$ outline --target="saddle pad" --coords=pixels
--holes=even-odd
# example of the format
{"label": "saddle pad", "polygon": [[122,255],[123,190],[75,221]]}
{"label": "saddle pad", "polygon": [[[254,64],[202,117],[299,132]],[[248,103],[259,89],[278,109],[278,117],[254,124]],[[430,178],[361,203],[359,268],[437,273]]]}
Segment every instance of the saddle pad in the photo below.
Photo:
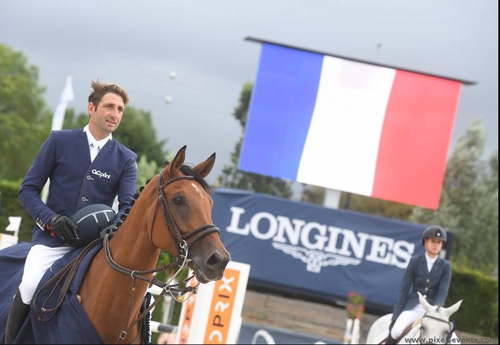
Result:
{"label": "saddle pad", "polygon": [[[87,316],[77,297],[77,293],[87,270],[93,258],[103,246],[99,245],[90,251],[81,262],[67,293],[65,298],[59,309],[54,313],[42,313],[39,309],[43,306],[48,309],[55,307],[57,298],[63,284],[58,284],[55,288],[54,292],[50,298],[48,297],[52,292],[52,286],[40,292],[32,303],[31,324],[33,331],[35,343],[43,343],[47,344],[52,343],[79,344],[102,344],[104,343]],[[67,254],[62,258],[55,262],[42,279],[39,285],[39,289],[54,275],[71,261],[78,256],[83,248],[81,248]],[[38,320],[35,308],[42,316],[43,321]]]}

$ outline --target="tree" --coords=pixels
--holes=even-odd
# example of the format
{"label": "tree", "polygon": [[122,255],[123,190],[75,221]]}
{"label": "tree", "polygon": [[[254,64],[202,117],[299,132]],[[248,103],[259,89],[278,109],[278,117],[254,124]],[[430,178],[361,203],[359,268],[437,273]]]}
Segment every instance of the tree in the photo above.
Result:
{"label": "tree", "polygon": [[[219,185],[227,187],[254,191],[255,192],[268,194],[286,198],[290,198],[293,195],[291,187],[291,183],[284,180],[238,170],[238,165],[243,139],[243,133],[231,154],[231,165],[225,165],[219,178]],[[253,86],[252,83],[246,82],[243,86],[237,107],[233,110],[233,115],[240,124],[244,133],[245,129]]]}
{"label": "tree", "polygon": [[372,214],[385,217],[407,221],[411,218],[414,206],[366,196],[347,193],[343,193],[340,202],[340,208],[348,209],[354,211]]}
{"label": "tree", "polygon": [[27,58],[20,52],[16,52],[7,46],[0,44],[0,155],[0,178],[8,180],[14,180],[22,178],[30,166],[32,161],[50,128],[50,121],[51,115],[42,96],[46,89],[38,84],[38,68],[28,64]]}
{"label": "tree", "polygon": [[438,210],[429,210],[415,207],[412,220],[423,223],[438,224],[454,231],[453,255],[452,257],[455,262],[469,268],[476,269],[488,274],[494,274],[498,267],[498,147],[491,155],[488,161],[483,160],[483,155],[486,135],[484,127],[479,119],[469,125],[465,134],[458,141],[453,153],[448,162],[440,203]]}
{"label": "tree", "polygon": [[161,170],[158,166],[155,161],[148,162],[146,158],[146,156],[141,156],[138,161],[138,184],[137,184],[139,188],[142,187],[146,186],[150,179],[160,172]]}
{"label": "tree", "polygon": [[[169,152],[163,149],[166,140],[157,141],[156,131],[153,125],[150,111],[139,110],[129,105],[125,110],[122,121],[117,130],[113,133],[113,137],[132,150],[140,157],[144,156],[150,162],[155,162],[157,166],[163,166]],[[66,114],[64,124],[64,129],[73,128],[77,128],[84,127],[88,122],[88,114],[82,113],[75,118],[74,109],[69,109]]]}

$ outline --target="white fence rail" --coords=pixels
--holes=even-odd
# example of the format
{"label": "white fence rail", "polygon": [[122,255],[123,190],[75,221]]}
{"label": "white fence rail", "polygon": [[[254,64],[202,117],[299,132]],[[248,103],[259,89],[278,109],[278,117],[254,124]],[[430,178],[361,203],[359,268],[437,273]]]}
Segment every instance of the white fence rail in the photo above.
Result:
{"label": "white fence rail", "polygon": [[0,249],[3,249],[10,246],[14,245],[18,243],[18,234],[22,218],[17,216],[15,217],[8,217],[9,221],[9,225],[7,226],[5,230],[9,231],[14,233],[12,235],[8,234],[0,233]]}

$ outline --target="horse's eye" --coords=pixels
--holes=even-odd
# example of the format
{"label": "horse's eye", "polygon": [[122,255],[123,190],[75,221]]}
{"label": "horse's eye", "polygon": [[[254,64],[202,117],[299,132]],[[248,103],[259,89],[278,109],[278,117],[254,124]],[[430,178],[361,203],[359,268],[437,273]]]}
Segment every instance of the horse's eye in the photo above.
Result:
{"label": "horse's eye", "polygon": [[182,197],[178,195],[176,197],[175,195],[172,199],[173,204],[178,205],[182,204]]}

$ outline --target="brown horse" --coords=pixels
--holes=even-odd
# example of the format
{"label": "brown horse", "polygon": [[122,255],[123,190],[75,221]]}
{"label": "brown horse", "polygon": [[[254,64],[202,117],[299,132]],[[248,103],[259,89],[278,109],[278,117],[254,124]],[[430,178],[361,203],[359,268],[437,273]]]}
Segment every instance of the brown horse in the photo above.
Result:
{"label": "brown horse", "polygon": [[[197,280],[201,283],[222,279],[225,268],[230,259],[230,255],[220,241],[219,230],[212,223],[211,217],[213,202],[204,179],[210,172],[215,162],[215,153],[192,169],[184,164],[186,145],[178,151],[175,157],[162,171],[148,182],[132,207],[129,214],[109,243],[109,255],[106,254],[106,242],[91,263],[83,280],[79,293],[79,300],[88,317],[105,343],[140,343],[139,326],[134,322],[140,314],[140,309],[149,283],[142,279],[136,279],[137,273],[148,272],[155,269],[162,249],[175,256],[186,249],[188,266],[193,270]],[[152,279],[153,273],[145,273],[142,277]],[[113,266],[109,262],[110,256],[114,262]]]}

